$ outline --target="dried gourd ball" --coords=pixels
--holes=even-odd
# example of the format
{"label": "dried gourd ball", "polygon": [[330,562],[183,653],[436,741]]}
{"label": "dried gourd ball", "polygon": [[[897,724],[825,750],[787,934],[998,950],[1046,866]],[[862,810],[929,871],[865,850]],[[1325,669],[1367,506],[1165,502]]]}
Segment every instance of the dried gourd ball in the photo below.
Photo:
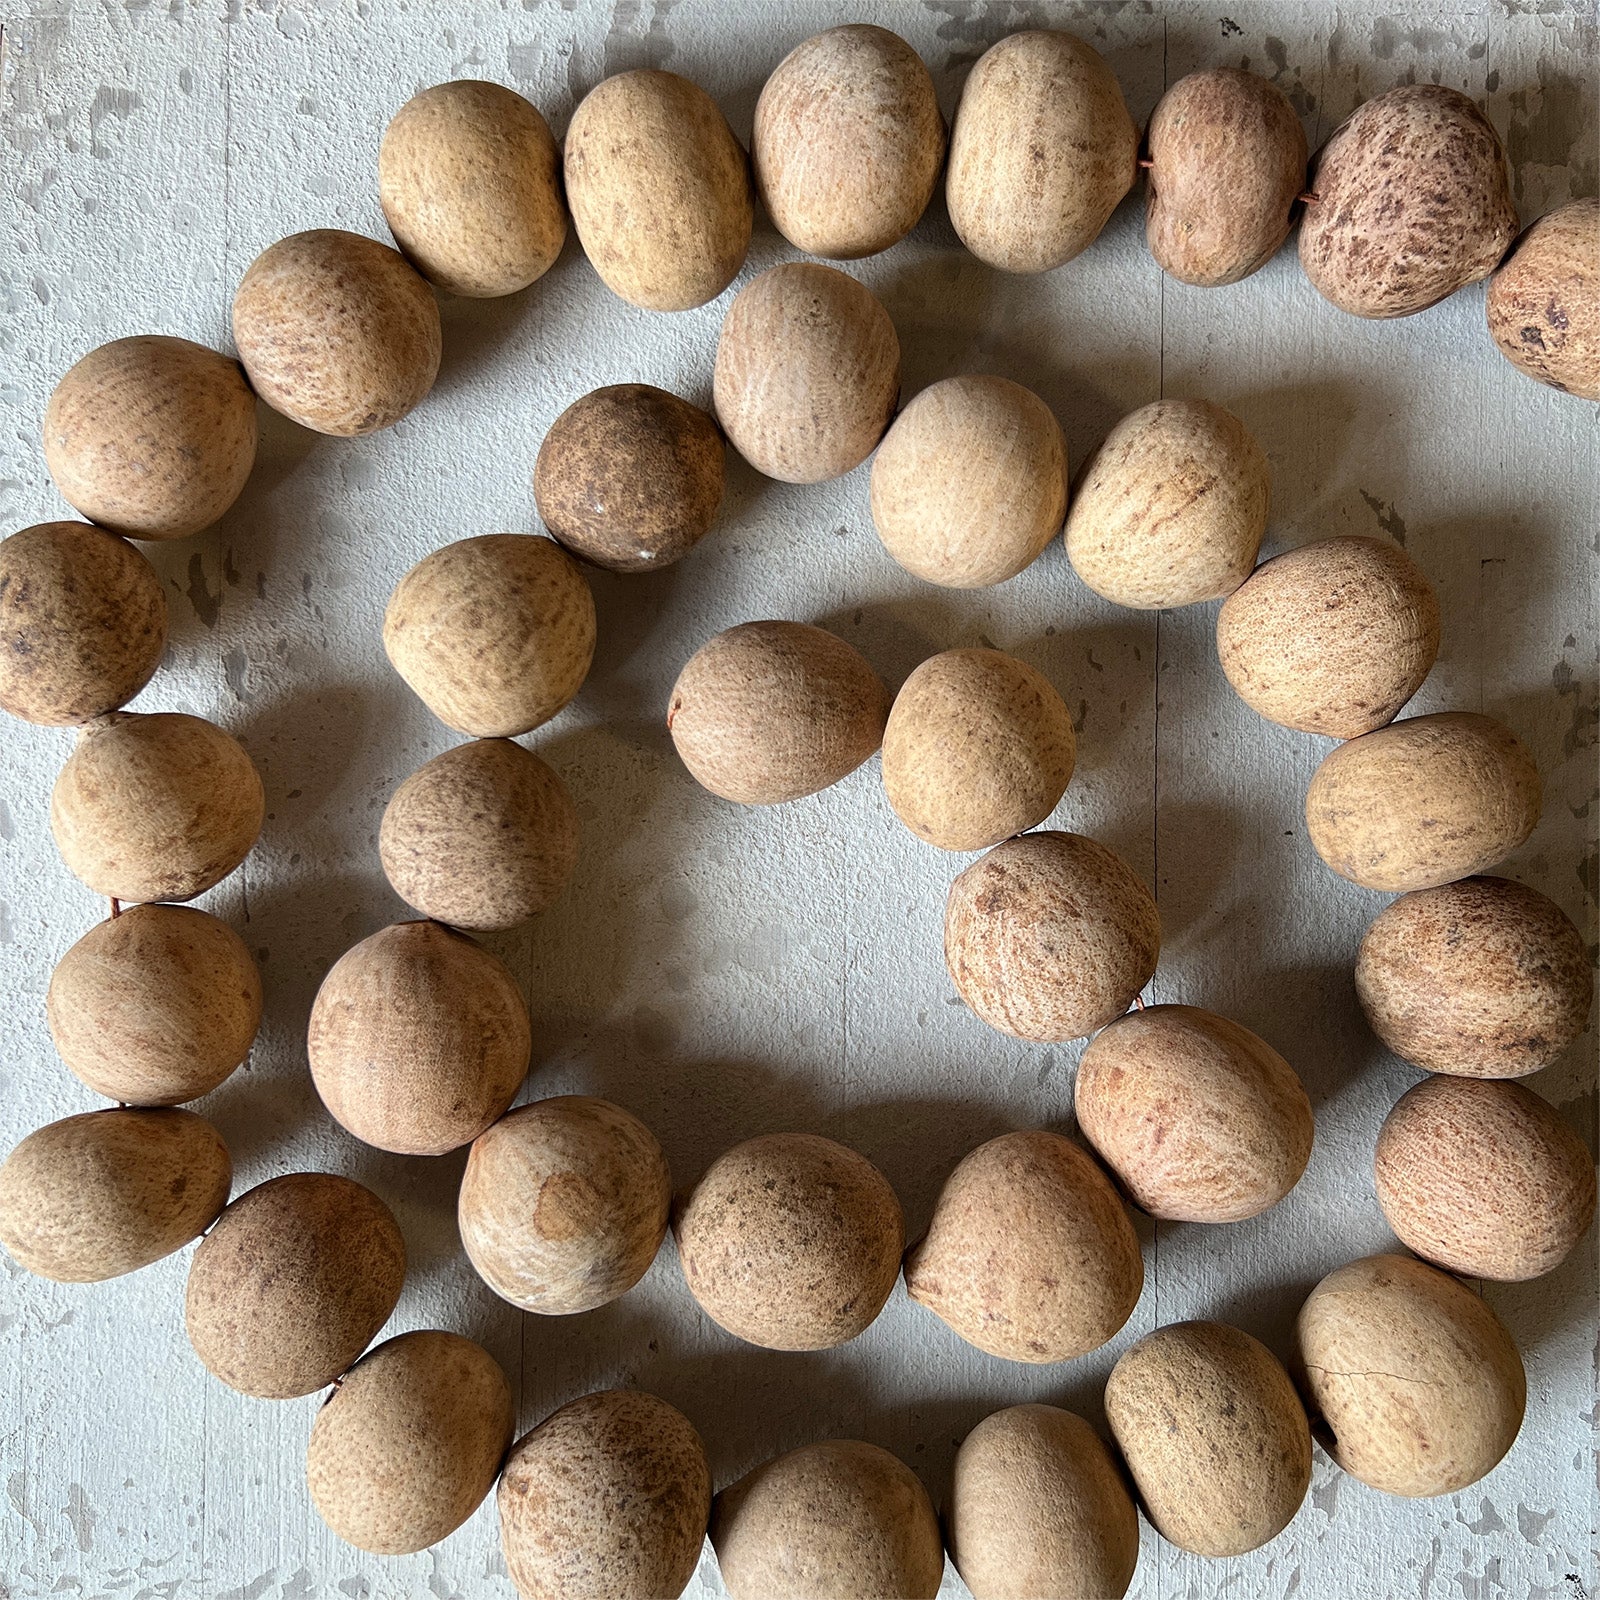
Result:
{"label": "dried gourd ball", "polygon": [[1067,502],[1067,462],[1064,438],[1054,415],[1035,393],[1005,378],[965,374],[936,383],[919,393],[897,418],[879,448],[871,469],[871,512],[886,551],[911,574],[944,586],[967,589],[1000,583],[1028,568],[1062,529]]}
{"label": "dried gourd ball", "polygon": [[477,1342],[448,1331],[416,1331],[388,1340],[365,1355],[347,1373],[315,1417],[307,1449],[306,1468],[310,1496],[324,1522],[342,1539],[360,1549],[382,1555],[414,1553],[437,1543],[465,1523],[492,1488],[515,1429],[511,1385],[498,1363]]}
{"label": "dried gourd ball", "polygon": [[263,784],[249,756],[234,738],[206,720],[182,713],[118,713],[87,726],[53,786],[50,809],[51,829],[65,864],[95,893],[127,902],[186,901],[219,883],[242,862],[259,835],[265,811]]}
{"label": "dried gourd ball", "polygon": [[560,153],[543,116],[528,100],[499,84],[462,79],[430,87],[411,98],[388,124],[379,149],[378,170],[380,198],[386,219],[401,250],[425,277],[449,293],[476,298],[504,296],[528,287],[554,264],[566,239],[567,217],[559,173]]}
{"label": "dried gourd ball", "polygon": [[115,533],[144,540],[180,539],[211,526],[236,502],[253,468],[257,447],[256,398],[236,361],[186,339],[148,334],[104,344],[80,359],[58,383],[47,404],[43,430],[46,463],[62,495],[86,518]]}
{"label": "dried gourd ball", "polygon": [[1519,370],[1535,380],[1583,399],[1600,400],[1600,198],[1574,200],[1533,223],[1491,277],[1485,305],[1489,331],[1497,347]]}
{"label": "dried gourd ball", "polygon": [[500,960],[470,938],[429,920],[393,925],[358,943],[334,964],[320,986],[311,1011],[307,1040],[309,1065],[316,1089],[333,1118],[363,1142],[398,1154],[437,1155],[470,1143],[508,1109],[527,1073],[532,1048],[528,1009],[510,972]]}
{"label": "dried gourd ball", "polygon": [[861,464],[877,445],[892,418],[900,389],[900,345],[892,322],[882,303],[861,282],[834,268],[802,262],[775,266],[744,285],[730,305],[719,336],[714,373],[714,401],[717,417],[734,447],[759,472],[784,482],[811,483],[839,477]]}
{"label": "dried gourd ball", "polygon": [[882,768],[885,791],[895,814],[920,838],[945,850],[982,850],[1044,821],[1060,800],[1073,773],[1076,745],[1071,716],[1060,696],[1043,675],[1020,660],[991,648],[947,650],[923,662],[909,677],[894,700],[883,737]]}
{"label": "dried gourd ball", "polygon": [[1582,934],[1553,901],[1529,887],[1504,878],[1473,878],[1400,896],[1373,921],[1360,943],[1354,974],[1358,997],[1371,1027],[1393,1053],[1426,1070],[1484,1078],[1516,1078],[1550,1065],[1584,1030],[1594,991],[1593,971]]}
{"label": "dried gourd ball", "polygon": [[649,1268],[665,1235],[671,1201],[670,1173],[659,1143],[640,1119],[606,1100],[566,1095],[519,1107],[499,1120],[474,1140],[459,1193],[458,1219],[463,1245],[475,1269],[498,1295],[527,1312],[565,1314],[589,1310],[614,1300],[634,1286]]}
{"label": "dried gourd ball", "polygon": [[697,782],[721,798],[748,805],[780,803],[813,794],[841,780],[879,750],[889,709],[889,692],[865,659],[849,644],[822,629],[793,621],[745,623],[720,633],[697,651],[680,673],[670,696],[667,725],[678,754]]}
{"label": "dried gourd ball", "polygon": [[1409,718],[1336,747],[1321,763],[1308,789],[1305,810],[1311,842],[1326,864],[1341,876],[1364,887],[1389,892],[1427,889],[1478,873],[1498,864],[1531,834],[1540,813],[1541,781],[1531,754],[1511,730],[1490,717],[1474,713],[1452,712]]}
{"label": "dried gourd ball", "polygon": [[1053,1042],[1085,1037],[1124,1013],[1154,973],[1161,939],[1159,914],[1151,891],[1115,851],[1085,836],[1062,832],[1036,832],[1001,843],[958,875],[949,892],[945,923],[945,962],[961,999],[991,1028],[1034,1042]]}
{"label": "dried gourd ball", "polygon": [[385,650],[396,671],[439,719],[458,731],[478,737],[508,737],[527,732],[552,718],[572,700],[588,674],[596,642],[593,594],[579,566],[553,540],[522,534],[500,534],[460,540],[428,555],[400,580],[387,606],[383,632]]}
{"label": "dried gourd ball", "polygon": [[53,1041],[66,1064],[89,1088],[114,1100],[137,1106],[174,1105],[214,1090],[245,1060],[257,1035],[262,1013],[262,982],[247,946],[231,927],[205,912],[181,905],[137,905],[96,925],[64,954],[51,977],[45,1005]]}
{"label": "dried gourd ball", "polygon": [[385,874],[398,895],[427,918],[468,930],[499,930],[517,926],[543,909],[564,887],[575,868],[579,846],[579,819],[571,797],[559,777],[541,758],[508,739],[484,739],[453,748],[427,762],[398,787],[384,811],[379,833],[379,850]]}
{"label": "dried gourd ball", "polygon": [[758,1137],[738,1145],[715,1161],[696,1185],[673,1225],[687,1286],[708,1317],[737,1337],[773,1350],[813,1350],[835,1347],[861,1334],[877,1317],[898,1278],[905,1226],[898,1199],[882,1172],[856,1151],[820,1136],[790,1133]]}
{"label": "dried gourd ball", "polygon": [[232,315],[234,339],[249,377],[261,399],[296,423],[320,433],[344,437],[364,435],[394,425],[419,404],[433,386],[441,358],[441,324],[433,291],[397,251],[365,236],[325,228],[296,234],[269,246],[249,267],[235,296]]}
{"label": "dried gourd ball", "polygon": [[167,640],[168,608],[160,579],[145,557],[128,542],[89,524],[63,521],[37,524],[0,541],[0,708],[31,723],[70,726],[121,708],[149,682],[161,660]]}
{"label": "dried gourd ball", "polygon": [[404,1241],[390,1209],[368,1189],[346,1177],[323,1173],[295,1173],[259,1184],[230,1205],[195,1252],[187,1281],[185,1328],[199,1358],[216,1377],[242,1393],[265,1398],[292,1398],[322,1389],[347,1371],[387,1320],[399,1298],[407,1263]]}
{"label": "dried gourd ball", "polygon": [[1299,730],[1348,740],[1388,724],[1423,684],[1438,655],[1441,617],[1437,597],[1424,572],[1401,547],[1377,538],[1349,536],[1321,540],[1284,553],[1262,564],[1222,605],[1217,619],[1217,649],[1225,676],[1247,704],[1268,720]]}
{"label": "dried gourd ball", "polygon": [[220,1135],[205,1118],[183,1110],[116,1108],[69,1117],[36,1130],[17,1145],[0,1168],[0,1245],[27,1271],[61,1282],[101,1281],[139,1269],[177,1251],[211,1226],[227,1203],[232,1177],[231,1157]]}
{"label": "dried gourd ball", "polygon": [[584,559],[614,571],[644,571],[671,565],[690,551],[710,529],[723,497],[725,448],[720,430],[709,414],[672,393],[644,384],[621,384],[595,390],[568,407],[554,423],[539,450],[534,473],[534,491],[539,513],[555,539]]}

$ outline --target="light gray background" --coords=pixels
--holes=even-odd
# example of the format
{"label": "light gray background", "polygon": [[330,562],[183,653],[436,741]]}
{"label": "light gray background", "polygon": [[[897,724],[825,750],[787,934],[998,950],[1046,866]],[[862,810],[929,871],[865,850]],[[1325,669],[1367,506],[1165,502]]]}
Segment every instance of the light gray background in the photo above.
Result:
{"label": "light gray background", "polygon": [[[507,302],[445,304],[445,366],[432,397],[395,430],[357,443],[317,438],[265,412],[261,462],[239,508],[203,538],[151,550],[173,602],[169,663],[136,705],[200,712],[239,733],[265,774],[270,818],[247,865],[204,902],[244,931],[268,984],[267,1022],[250,1065],[202,1104],[234,1149],[239,1188],[299,1167],[351,1172],[396,1207],[414,1264],[392,1331],[436,1324],[480,1337],[515,1377],[522,1428],[588,1388],[637,1382],[682,1406],[706,1435],[719,1482],[808,1439],[858,1434],[901,1452],[941,1497],[955,1441],[991,1408],[1032,1397],[1099,1412],[1103,1375],[1132,1338],[1190,1315],[1230,1318],[1282,1351],[1303,1294],[1331,1266],[1391,1242],[1370,1192],[1370,1151],[1382,1115],[1415,1075],[1376,1046],[1355,1009],[1349,974],[1356,938],[1383,901],[1333,878],[1306,844],[1299,804],[1326,743],[1265,725],[1233,698],[1213,660],[1211,606],[1156,617],[1107,607],[1074,580],[1059,544],[1017,581],[970,596],[921,586],[885,558],[870,528],[866,469],[814,489],[770,484],[733,460],[721,525],[683,565],[650,577],[596,577],[601,645],[578,702],[532,740],[572,785],[587,831],[576,882],[530,930],[494,942],[528,987],[538,1034],[528,1097],[581,1089],[619,1099],[658,1131],[681,1184],[741,1136],[810,1127],[850,1141],[886,1168],[920,1231],[942,1177],[966,1149],[1006,1127],[1068,1124],[1076,1047],[1031,1048],[990,1033],[957,1003],[939,958],[942,901],[960,862],[916,843],[889,814],[874,762],[829,793],[773,811],[733,809],[696,790],[672,756],[661,715],[676,668],[714,630],[757,616],[820,620],[856,642],[894,683],[935,649],[990,640],[1046,670],[1076,712],[1081,765],[1055,821],[1109,840],[1158,885],[1167,942],[1152,997],[1209,1005],[1260,1031],[1298,1067],[1317,1105],[1318,1146],[1304,1183],[1267,1217],[1231,1228],[1145,1226],[1144,1300],[1117,1341],[1069,1367],[1024,1370],[976,1353],[898,1291],[876,1326],[843,1350],[791,1357],[738,1346],[696,1312],[669,1245],[639,1289],[600,1313],[552,1322],[516,1315],[479,1286],[460,1255],[452,1207],[463,1159],[405,1160],[366,1150],[333,1126],[310,1089],[301,1037],[316,982],[345,947],[402,914],[376,864],[377,817],[397,781],[452,740],[385,666],[378,626],[391,585],[422,554],[458,536],[535,527],[528,473],[549,421],[594,385],[638,378],[706,400],[722,301],[679,317],[635,311],[609,295],[572,243],[545,281]],[[788,47],[826,24],[875,18],[903,32],[931,64],[948,117],[969,63],[996,37],[1044,21],[1077,27],[1108,56],[1141,123],[1167,83],[1200,64],[1247,64],[1291,93],[1315,146],[1356,103],[1402,80],[1445,81],[1482,100],[1510,149],[1524,219],[1597,188],[1596,22],[1585,0],[1393,5],[892,3],[526,0],[522,5],[90,4],[41,6],[5,26],[0,164],[0,525],[68,515],[45,473],[37,433],[47,393],[70,361],[109,337],[160,330],[227,346],[230,292],[256,252],[287,231],[336,224],[387,238],[375,194],[375,148],[388,116],[417,88],[458,74],[500,79],[533,98],[561,135],[577,98],[610,71],[660,63],[706,84],[745,139],[760,82]],[[1313,294],[1290,251],[1235,288],[1201,292],[1164,281],[1145,250],[1137,196],[1087,254],[1048,277],[1001,278],[959,250],[939,203],[909,241],[853,269],[884,297],[902,337],[907,395],[948,373],[994,370],[1036,387],[1062,418],[1075,468],[1118,415],[1159,396],[1204,395],[1234,408],[1267,446],[1276,476],[1269,551],[1338,532],[1392,533],[1422,562],[1443,597],[1445,650],[1415,709],[1478,708],[1507,719],[1535,750],[1548,785],[1544,821],[1506,870],[1552,894],[1594,938],[1596,408],[1536,386],[1509,369],[1485,338],[1481,287],[1398,325],[1350,320]],[[203,1373],[181,1331],[186,1253],[110,1285],[64,1288],[0,1271],[0,1593],[269,1600],[508,1596],[491,1504],[432,1553],[387,1561],[339,1545],[309,1507],[300,1458],[317,1401],[246,1401]],[[1438,1503],[1386,1500],[1318,1459],[1311,1496],[1290,1530],[1259,1554],[1223,1565],[1184,1556],[1146,1532],[1136,1595],[1458,1600],[1593,1593],[1593,1240],[1546,1280],[1488,1291],[1528,1360],[1529,1418],[1513,1456],[1481,1485]],[[71,736],[5,722],[0,743],[0,1144],[96,1102],[53,1055],[42,1007],[51,964],[104,910],[61,867],[47,832],[47,796]],[[1534,1084],[1593,1138],[1593,1033]],[[761,224],[744,277],[793,253]],[[709,1556],[692,1593],[720,1593]]]}

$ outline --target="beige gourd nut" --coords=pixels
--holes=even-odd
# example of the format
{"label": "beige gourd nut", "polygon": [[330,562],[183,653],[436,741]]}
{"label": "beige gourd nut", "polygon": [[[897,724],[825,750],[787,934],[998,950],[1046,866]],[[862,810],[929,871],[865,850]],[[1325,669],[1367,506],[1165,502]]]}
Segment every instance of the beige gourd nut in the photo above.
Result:
{"label": "beige gourd nut", "polygon": [[1536,221],[1523,235],[1492,276],[1487,293],[1486,312],[1490,336],[1507,359],[1528,377],[1583,399],[1600,400],[1600,200],[1592,197],[1570,202]]}

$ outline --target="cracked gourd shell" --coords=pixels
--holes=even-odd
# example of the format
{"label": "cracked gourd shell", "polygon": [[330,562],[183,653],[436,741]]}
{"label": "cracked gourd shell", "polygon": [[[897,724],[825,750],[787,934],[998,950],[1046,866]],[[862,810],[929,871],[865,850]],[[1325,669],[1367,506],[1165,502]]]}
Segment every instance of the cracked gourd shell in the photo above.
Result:
{"label": "cracked gourd shell", "polygon": [[1590,198],[1572,201],[1532,224],[1491,278],[1485,312],[1491,337],[1508,360],[1529,377],[1581,398],[1600,401],[1600,199]]}

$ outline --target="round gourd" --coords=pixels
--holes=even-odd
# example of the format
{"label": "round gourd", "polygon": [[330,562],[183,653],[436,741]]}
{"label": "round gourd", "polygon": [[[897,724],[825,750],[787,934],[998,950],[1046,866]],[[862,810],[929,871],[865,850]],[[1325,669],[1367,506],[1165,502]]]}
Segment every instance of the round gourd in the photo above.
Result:
{"label": "round gourd", "polygon": [[542,725],[570,703],[587,676],[595,647],[595,610],[588,581],[572,558],[551,539],[521,534],[500,534],[460,540],[428,555],[400,580],[387,606],[383,632],[385,650],[396,671],[440,720],[457,731],[479,737],[511,737]]}
{"label": "round gourd", "polygon": [[1076,744],[1070,712],[1048,679],[1029,665],[997,650],[975,648],[946,651],[923,662],[906,681],[894,701],[883,736],[882,770],[886,794],[895,813],[918,837],[943,849],[982,850],[1044,821],[1064,794],[1074,768]]}
{"label": "round gourd", "polygon": [[540,278],[558,258],[567,232],[567,214],[561,191],[560,154],[543,115],[527,99],[497,84],[463,79],[425,89],[403,105],[385,130],[378,156],[379,191],[384,214],[399,247],[422,274],[448,293],[471,297],[495,297],[517,292]]}
{"label": "round gourd", "polygon": [[476,1342],[451,1332],[419,1331],[401,1335],[374,1348],[348,1372],[314,1418],[305,1465],[310,1496],[324,1522],[347,1544],[383,1556],[426,1550],[461,1526],[491,1490],[515,1429],[511,1385],[498,1363]]}
{"label": "round gourd", "polygon": [[1136,179],[1139,137],[1114,74],[1100,55],[1084,40],[1068,32],[1033,30],[1010,34],[991,47],[972,68],[964,87],[951,134],[946,196],[950,220],[966,248],[987,264],[1012,272],[1042,272],[1070,261],[1094,241]]}
{"label": "round gourd", "polygon": [[1522,1361],[1511,1338],[1488,1304],[1454,1278],[1410,1257],[1380,1253],[1330,1272],[1314,1289],[1297,1318],[1297,1345],[1313,1416],[1320,1412],[1329,1434],[1328,1450],[1339,1466],[1373,1488],[1408,1498],[1454,1494],[1481,1479],[1502,1459],[1515,1440],[1525,1412],[1526,1382]]}
{"label": "round gourd", "polygon": [[665,1235],[671,1200],[670,1173],[659,1143],[640,1119],[605,1099],[565,1095],[520,1107],[500,1119],[474,1140],[461,1185],[457,1215],[462,1241],[473,1267],[497,1294],[522,1310],[542,1314],[570,1314],[607,1304],[633,1287],[649,1268]]}
{"label": "round gourd", "polygon": [[718,634],[692,656],[673,686],[666,722],[679,757],[699,784],[721,798],[747,805],[780,803],[813,794],[841,780],[877,752],[882,740],[890,703],[888,691],[866,660],[848,643],[818,627],[787,621],[745,623]]}
{"label": "round gourd", "polygon": [[1356,991],[1370,1025],[1391,1051],[1424,1070],[1484,1078],[1519,1078],[1551,1064],[1583,1032],[1593,996],[1593,975],[1583,936],[1555,903],[1527,886],[1503,878],[1468,878],[1452,884],[1404,895],[1385,909],[1369,927],[1358,950],[1355,973]]}
{"label": "round gourd", "polygon": [[1519,370],[1538,381],[1583,399],[1600,400],[1600,198],[1577,199],[1538,220],[1528,229],[1490,279],[1486,309],[1489,332],[1498,348]]}
{"label": "round gourd", "polygon": [[906,1256],[905,1275],[908,1295],[928,1307],[968,1343],[1003,1359],[1034,1363],[1065,1361],[1102,1346],[1126,1323],[1141,1295],[1143,1272],[1139,1243],[1122,1202],[1094,1160],[1071,1140],[1045,1130],[1000,1135],[967,1155],[943,1185],[927,1234]]}
{"label": "round gourd", "polygon": [[379,851],[385,873],[398,896],[425,916],[465,930],[500,930],[517,926],[544,908],[564,888],[576,865],[580,839],[579,816],[564,783],[541,758],[508,739],[483,739],[453,748],[427,762],[400,785],[385,808],[379,832]]}
{"label": "round gourd", "polygon": [[756,105],[751,150],[756,186],[775,227],[797,248],[810,254],[837,259],[861,258],[886,250],[913,229],[931,200],[945,156],[945,130],[928,69],[904,38],[875,25],[847,24],[813,36],[790,52],[767,79]]}
{"label": "round gourd", "polygon": [[694,1188],[673,1227],[687,1287],[710,1319],[740,1339],[774,1350],[814,1350],[835,1347],[859,1335],[874,1321],[895,1285],[904,1246],[904,1215],[884,1174],[857,1152],[820,1136],[794,1133],[761,1136],[736,1146],[714,1162]]}
{"label": "round gourd", "polygon": [[83,516],[112,532],[141,540],[184,538],[212,525],[236,502],[253,468],[257,447],[256,400],[237,362],[184,338],[149,335],[119,339],[87,353],[60,380],[47,403],[43,430],[46,465],[62,494]]}
{"label": "round gourd", "polygon": [[1271,477],[1264,452],[1238,419],[1222,408],[1204,400],[1161,400],[1136,411],[1118,423],[1088,463],[1066,520],[1065,543],[1074,570],[1093,591],[1116,604],[1145,610],[1178,607],[1229,596],[1251,575],[1266,527]]}
{"label": "round gourd", "polygon": [[1520,228],[1504,152],[1497,134],[1478,106],[1457,90],[1438,84],[1401,85],[1358,107],[1332,135],[1317,156],[1299,239],[1300,262],[1314,288],[1341,310],[1369,319],[1411,315],[1488,276],[1502,260]]}
{"label": "round gourd", "polygon": [[0,708],[31,723],[58,725],[81,723],[122,707],[149,682],[162,658],[167,640],[168,610],[160,579],[145,557],[132,544],[87,523],[64,522],[38,523],[0,541]]}
{"label": "round gourd", "polygon": [[723,496],[725,448],[720,430],[710,414],[669,392],[640,383],[599,388],[577,401],[559,416],[540,447],[533,477],[538,512],[555,538],[580,557],[614,571],[644,571],[669,566],[687,554],[711,528]]}
{"label": "round gourd", "polygon": [[200,1097],[219,1086],[247,1057],[260,1025],[263,997],[260,977],[247,946],[231,927],[205,912],[179,905],[137,905],[96,925],[66,952],[52,974],[45,1002],[52,1039],[66,1064],[90,1088],[110,1099],[137,1106],[173,1105]]}
{"label": "round gourd", "polygon": [[471,939],[430,920],[393,925],[360,942],[336,962],[321,984],[311,1010],[307,1042],[310,1070],[317,1091],[335,1121],[369,1145],[400,1154],[437,1155],[470,1143],[509,1108],[527,1073],[531,1051],[530,1015],[513,976],[501,961]]}
{"label": "round gourd", "polygon": [[229,1152],[220,1135],[203,1117],[182,1110],[117,1108],[73,1116],[40,1128],[23,1139],[0,1166],[0,1244],[26,1271],[61,1282],[100,1281],[131,1272],[174,1253],[209,1228],[227,1203],[233,1173]]}
{"label": "round gourd", "polygon": [[1422,569],[1398,546],[1379,539],[1353,536],[1320,540],[1265,561],[1222,605],[1217,622],[1217,648],[1224,674],[1245,702],[1269,721],[1302,731],[1348,740],[1389,723],[1421,686],[1439,653],[1440,614],[1437,596]]}
{"label": "round gourd", "polygon": [[1134,1343],[1118,1360],[1105,1386],[1106,1415],[1149,1517],[1162,1536],[1180,1548],[1207,1557],[1238,1556],[1261,1547],[1288,1526],[1305,1499],[1312,1473],[1311,1439],[1307,1416],[1286,1370],[1263,1344],[1237,1329],[1220,1323],[1196,1321],[1164,1327]]}
{"label": "round gourd", "polygon": [[947,902],[944,942],[947,968],[962,1000],[986,1023],[1004,1033],[1037,1043],[1086,1037],[1124,1013],[1155,972],[1161,933],[1155,899],[1143,882],[1114,850],[1082,835],[1040,831],[1003,842],[966,869],[953,882]]}
{"label": "round gourd", "polygon": [[214,886],[240,865],[259,835],[266,810],[262,782],[248,755],[235,739],[208,721],[182,713],[135,714],[118,712],[86,727],[52,788],[50,827],[65,864],[95,893],[125,902],[186,901]]}
{"label": "round gourd", "polygon": [[1596,1204],[1595,1166],[1581,1138],[1547,1102],[1519,1083],[1440,1076],[1418,1083],[1393,1107],[1378,1136],[1375,1164],[1376,1197],[1395,1234],[1420,1257],[1465,1277],[1522,1282],[1551,1271],[1566,1258],[1593,1222]]}
{"label": "round gourd", "polygon": [[365,236],[325,228],[292,235],[268,247],[249,267],[234,298],[232,321],[235,342],[251,382],[263,401],[305,428],[337,437],[361,436],[394,425],[419,404],[432,387],[441,359],[441,329],[438,306],[428,285],[397,251]]}
{"label": "round gourd", "polygon": [[907,571],[930,582],[953,588],[978,588],[1005,581],[1030,566],[1062,528],[1067,502],[1067,457],[1061,428],[1045,403],[1034,393],[1005,378],[965,374],[936,383],[919,393],[894,422],[878,450],[871,469],[871,508],[874,524],[887,552]]}
{"label": "round gourd", "polygon": [[932,1504],[918,1477],[890,1452],[860,1441],[829,1441],[796,1449],[760,1465],[716,1497],[710,1531],[722,1579],[732,1600],[933,1600],[943,1576],[943,1546]]}
{"label": "round gourd", "polygon": [[1137,1512],[1113,1456],[1088,1423],[1074,1413],[1050,1405],[1022,1404],[993,1413],[973,1428],[956,1453],[946,1529],[953,1561],[974,1600],[1122,1600],[1132,1581],[1140,1546]]}
{"label": "round gourd", "polygon": [[758,471],[783,482],[810,483],[838,477],[858,466],[875,449],[893,415],[900,388],[900,346],[892,321],[880,301],[860,282],[837,269],[803,261],[774,267],[745,284],[731,303],[719,334],[714,373],[714,403],[717,416],[734,448]]}
{"label": "round gourd", "polygon": [[1396,893],[1430,888],[1484,871],[1502,861],[1531,834],[1540,813],[1541,782],[1532,756],[1512,732],[1496,720],[1476,713],[1452,712],[1409,718],[1336,747],[1323,761],[1309,785],[1305,808],[1310,841],[1329,868],[1362,887]]}
{"label": "round gourd", "polygon": [[601,280],[622,299],[652,311],[683,311],[711,301],[731,283],[746,259],[753,223],[753,199],[747,158],[718,106],[702,88],[670,72],[642,68],[606,78],[580,102],[568,126],[564,162],[566,193],[579,239]]}
{"label": "round gourd", "polygon": [[690,1422],[669,1404],[641,1390],[620,1389],[591,1394],[563,1406],[515,1444],[505,1464],[496,1493],[507,1572],[523,1600],[673,1600],[687,1587],[699,1563],[710,1511],[712,1479],[703,1444]]}
{"label": "round gourd", "polygon": [[323,1173],[297,1173],[267,1181],[244,1194],[225,1211],[195,1253],[188,1277],[184,1314],[188,1336],[202,1362],[220,1380],[243,1393],[264,1398],[291,1398],[323,1388],[345,1373],[385,1323],[398,1301],[406,1269],[405,1244],[391,1211],[376,1195],[347,1177]]}
{"label": "round gourd", "polygon": [[1231,1020],[1196,1007],[1162,1004],[1127,1014],[1098,1034],[1082,1055],[1075,1082],[1075,1112],[1080,1129],[1136,1205],[1158,1220],[1234,1222],[1259,1214],[1286,1196],[1303,1174],[1313,1146],[1313,1115],[1305,1090],[1290,1065],[1261,1038]]}
{"label": "round gourd", "polygon": [[1153,257],[1169,276],[1199,287],[1217,287],[1237,282],[1262,268],[1288,237],[1294,207],[1304,188],[1309,156],[1305,133],[1287,97],[1277,85],[1253,73],[1230,67],[1192,72],[1167,89],[1152,115],[1147,129],[1146,238]]}

